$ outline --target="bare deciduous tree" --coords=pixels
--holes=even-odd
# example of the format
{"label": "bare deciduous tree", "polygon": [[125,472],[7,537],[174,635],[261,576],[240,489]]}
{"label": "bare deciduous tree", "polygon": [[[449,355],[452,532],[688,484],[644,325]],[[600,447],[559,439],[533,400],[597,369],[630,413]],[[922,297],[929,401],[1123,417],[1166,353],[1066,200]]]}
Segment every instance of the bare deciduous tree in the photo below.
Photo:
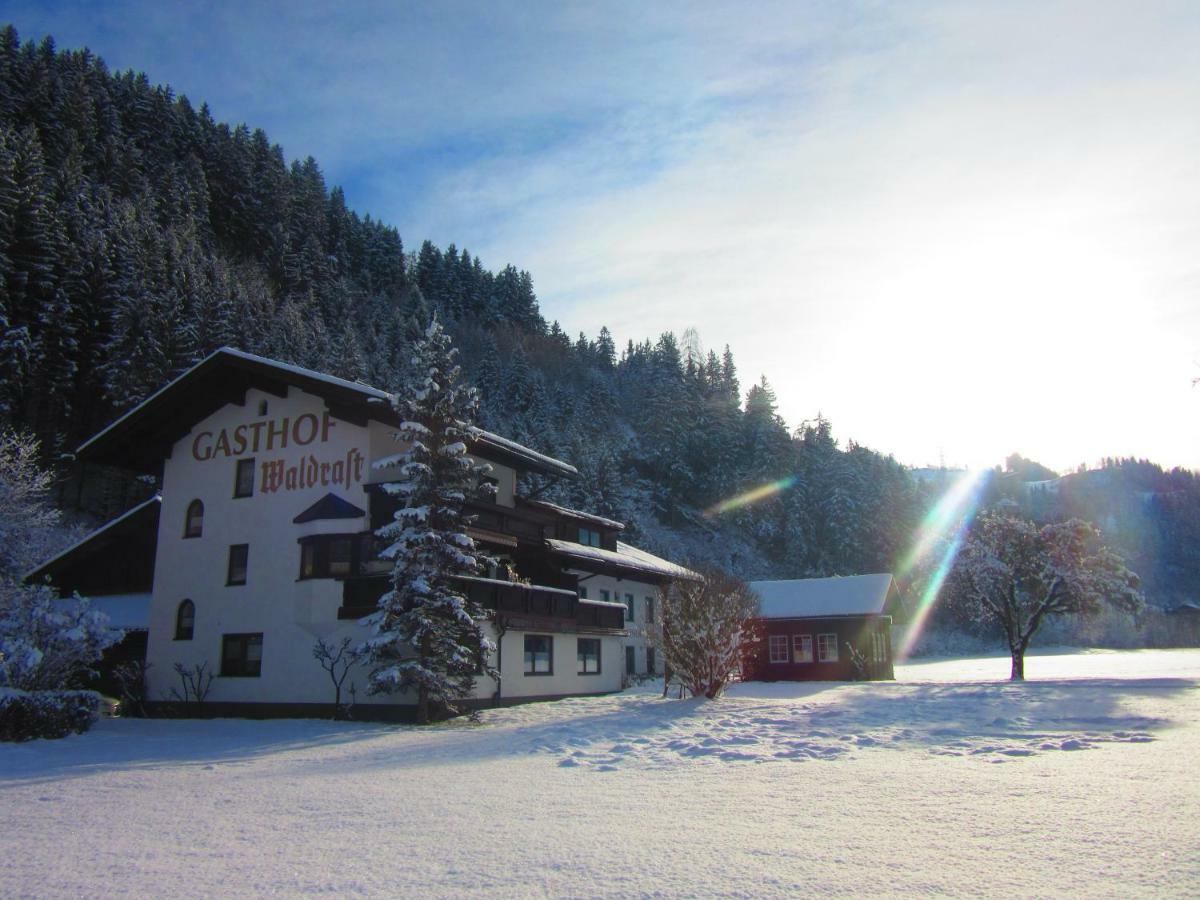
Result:
{"label": "bare deciduous tree", "polygon": [[349,705],[343,707],[341,698],[343,685],[356,658],[352,650],[353,638],[345,637],[337,647],[319,638],[312,648],[313,656],[330,676],[335,692],[335,711],[334,715],[336,719],[347,719],[351,717]]}
{"label": "bare deciduous tree", "polygon": [[743,581],[716,570],[702,573],[701,579],[675,582],[661,594],[661,617],[646,629],[649,642],[662,652],[666,670],[695,696],[704,696],[711,699],[720,695],[741,664],[743,651],[754,640],[759,602],[757,597]]}
{"label": "bare deciduous tree", "polygon": [[1062,614],[1095,614],[1104,602],[1129,612],[1138,612],[1143,605],[1138,576],[1126,568],[1122,560],[1101,542],[1097,527],[1079,519],[1041,526],[1003,513],[987,512],[976,519],[956,561],[949,584],[951,601],[963,604],[971,614],[1000,625],[1012,656],[1011,680],[1024,680],[1024,656],[1031,640],[1047,616]]}

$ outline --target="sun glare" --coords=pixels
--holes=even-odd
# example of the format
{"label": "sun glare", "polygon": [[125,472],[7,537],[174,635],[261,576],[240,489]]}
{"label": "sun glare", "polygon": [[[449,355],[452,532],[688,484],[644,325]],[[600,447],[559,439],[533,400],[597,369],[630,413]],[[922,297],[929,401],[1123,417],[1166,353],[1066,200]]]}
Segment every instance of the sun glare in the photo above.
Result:
{"label": "sun glare", "polygon": [[987,477],[987,470],[964,472],[939,500],[926,516],[918,530],[913,547],[900,565],[896,577],[902,580],[920,567],[926,567],[935,555],[938,561],[933,568],[909,623],[907,634],[896,656],[896,661],[902,661],[908,657],[921,634],[962,544],[965,533],[978,507],[981,493]]}
{"label": "sun glare", "polygon": [[756,503],[779,494],[793,486],[797,480],[797,476],[789,476],[770,483],[765,484],[713,505],[703,512],[704,517],[709,518]]}

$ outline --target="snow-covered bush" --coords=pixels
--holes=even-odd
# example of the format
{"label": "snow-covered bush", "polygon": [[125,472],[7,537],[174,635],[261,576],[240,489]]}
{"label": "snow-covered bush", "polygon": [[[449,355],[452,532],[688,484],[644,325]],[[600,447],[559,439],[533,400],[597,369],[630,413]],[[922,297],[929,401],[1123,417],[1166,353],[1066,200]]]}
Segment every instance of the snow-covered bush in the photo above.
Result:
{"label": "snow-covered bush", "polygon": [[36,465],[37,442],[28,436],[7,430],[0,432],[0,686],[24,691],[61,690],[74,687],[89,674],[105,649],[120,639],[123,632],[109,628],[107,617],[91,608],[86,600],[76,597],[61,600],[50,586],[24,584],[21,576],[57,549],[58,513],[46,502],[51,476]]}
{"label": "snow-covered bush", "polygon": [[682,580],[674,583],[660,595],[662,613],[657,622],[646,628],[649,642],[661,651],[667,671],[695,696],[704,696],[711,699],[720,695],[733,676],[741,667],[743,654],[756,638],[755,624],[759,606],[758,598],[745,583],[730,575],[719,571],[708,571],[698,580]]}
{"label": "snow-covered bush", "polygon": [[0,686],[28,691],[61,690],[80,684],[93,674],[92,667],[100,658],[105,649],[120,640],[123,632],[111,628],[106,615],[90,608],[89,600],[77,596],[61,600],[50,587],[21,585],[10,580],[0,580]]}
{"label": "snow-covered bush", "polygon": [[98,717],[101,696],[94,691],[46,691],[28,692],[7,688],[0,688],[0,741],[15,742],[39,739],[60,739],[72,733],[82,733],[88,730]]}

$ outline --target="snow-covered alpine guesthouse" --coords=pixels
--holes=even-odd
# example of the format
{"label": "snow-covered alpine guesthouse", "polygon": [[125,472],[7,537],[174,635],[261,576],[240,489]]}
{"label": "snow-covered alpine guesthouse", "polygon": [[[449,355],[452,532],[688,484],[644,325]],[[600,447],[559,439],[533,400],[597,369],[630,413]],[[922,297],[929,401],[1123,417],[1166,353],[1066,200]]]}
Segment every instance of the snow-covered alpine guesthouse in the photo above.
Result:
{"label": "snow-covered alpine guesthouse", "polygon": [[[368,629],[358,624],[389,586],[391,564],[380,559],[374,530],[392,518],[395,501],[379,486],[391,473],[372,467],[372,461],[396,454],[395,419],[385,391],[223,347],[80,446],[76,456],[84,463],[106,464],[161,477],[161,495],[130,511],[30,574],[67,590],[80,589],[118,614],[120,626],[144,631],[149,700],[164,701],[180,683],[174,667],[204,664],[215,674],[206,702],[209,713],[226,715],[327,715],[334,709],[330,677],[313,657],[314,642],[366,638]],[[464,579],[464,587],[491,612],[490,635],[497,644],[498,680],[479,678],[473,703],[483,705],[620,690],[625,677],[662,671],[644,636],[644,625],[654,619],[658,589],[673,579],[696,577],[689,570],[618,541],[622,523],[518,495],[518,476],[525,472],[566,479],[578,475],[571,465],[485,431],[469,452],[491,466],[497,489],[493,501],[468,505],[471,537],[506,566],[485,577]],[[414,697],[367,694],[365,671],[353,671],[345,688],[356,682],[356,716],[403,719],[413,714]]]}
{"label": "snow-covered alpine guesthouse", "polygon": [[893,617],[903,613],[900,595],[892,574],[869,574],[840,577],[750,582],[750,586],[760,598],[760,640],[752,648],[750,661],[745,667],[746,677],[764,681],[797,680],[873,680],[894,678],[891,632]]}

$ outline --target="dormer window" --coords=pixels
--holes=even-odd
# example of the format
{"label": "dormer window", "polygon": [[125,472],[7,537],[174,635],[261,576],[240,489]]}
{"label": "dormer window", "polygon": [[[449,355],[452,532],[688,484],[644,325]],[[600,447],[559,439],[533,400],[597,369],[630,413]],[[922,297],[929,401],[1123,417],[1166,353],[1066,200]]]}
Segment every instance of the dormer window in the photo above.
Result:
{"label": "dormer window", "polygon": [[204,510],[203,503],[199,499],[195,499],[188,505],[185,521],[185,538],[193,538],[202,536]]}
{"label": "dormer window", "polygon": [[598,548],[602,546],[601,532],[581,527],[580,526],[578,541],[581,545],[596,547]]}

